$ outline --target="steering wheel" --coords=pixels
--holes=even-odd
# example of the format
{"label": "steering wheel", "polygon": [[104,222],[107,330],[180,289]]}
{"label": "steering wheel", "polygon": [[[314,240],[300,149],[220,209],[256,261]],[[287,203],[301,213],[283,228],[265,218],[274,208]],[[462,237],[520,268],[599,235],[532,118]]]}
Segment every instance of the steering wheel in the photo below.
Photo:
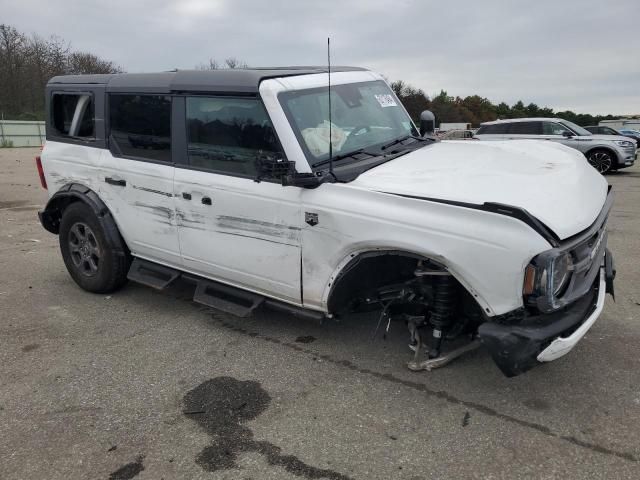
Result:
{"label": "steering wheel", "polygon": [[368,133],[372,130],[370,126],[366,125],[358,125],[352,129],[341,149],[342,150],[350,149],[355,139],[356,141],[358,136]]}

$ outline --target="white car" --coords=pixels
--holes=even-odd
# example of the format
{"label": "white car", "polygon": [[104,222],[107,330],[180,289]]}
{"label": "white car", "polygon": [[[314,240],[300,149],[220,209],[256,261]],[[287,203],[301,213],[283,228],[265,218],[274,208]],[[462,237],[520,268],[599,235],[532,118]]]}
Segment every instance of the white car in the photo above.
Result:
{"label": "white car", "polygon": [[385,326],[400,318],[408,322],[418,355],[424,343],[429,361],[439,362],[456,337],[483,342],[504,374],[511,376],[568,353],[594,322],[603,308],[605,292],[613,293],[613,261],[607,249],[606,223],[613,201],[609,186],[578,152],[550,142],[443,142],[421,135],[381,75],[353,67],[332,71],[330,97],[327,71],[321,68],[287,68],[102,75],[61,76],[51,79],[47,87],[47,141],[37,165],[51,198],[39,215],[45,229],[59,235],[62,257],[71,276],[84,290],[109,293],[131,279],[161,290],[180,277],[195,283],[194,300],[243,317],[262,305],[313,318],[339,316],[358,309],[379,309]]}

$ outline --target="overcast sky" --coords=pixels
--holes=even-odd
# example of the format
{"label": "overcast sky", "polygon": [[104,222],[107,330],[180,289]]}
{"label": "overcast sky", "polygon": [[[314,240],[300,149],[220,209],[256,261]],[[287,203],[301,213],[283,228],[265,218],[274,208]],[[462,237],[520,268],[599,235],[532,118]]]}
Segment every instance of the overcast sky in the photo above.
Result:
{"label": "overcast sky", "polygon": [[640,0],[486,0],[460,1],[361,0],[319,1],[293,0],[2,0],[0,23],[8,23],[25,32],[47,36],[56,34],[71,42],[73,49],[90,51],[115,62],[128,72],[190,68],[211,58],[221,60],[232,55],[254,66],[326,64],[326,37],[331,35],[333,64],[366,66],[387,76],[390,80],[403,79],[431,95],[445,89],[451,95],[481,94],[496,103],[503,101],[512,104],[519,99],[560,110],[570,109],[582,113],[640,114]]}

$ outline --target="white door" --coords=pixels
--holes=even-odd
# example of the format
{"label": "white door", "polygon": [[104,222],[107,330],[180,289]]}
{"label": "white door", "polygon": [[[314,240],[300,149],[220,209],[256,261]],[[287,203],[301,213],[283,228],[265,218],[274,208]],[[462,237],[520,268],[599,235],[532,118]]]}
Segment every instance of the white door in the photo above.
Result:
{"label": "white door", "polygon": [[187,145],[184,164],[176,169],[174,180],[176,213],[184,269],[222,282],[297,304],[301,303],[301,218],[300,189],[296,187],[286,187],[267,181],[255,182],[255,159],[261,155],[282,155],[269,120],[262,104],[257,98],[213,97],[186,97]]}
{"label": "white door", "polygon": [[134,255],[170,265],[181,266],[173,192],[173,178],[175,169],[172,163],[170,131],[171,101],[169,97],[157,95],[132,95],[110,94],[109,98],[110,125],[109,150],[104,150],[102,156],[102,169],[99,194],[112,213],[123,237]]}

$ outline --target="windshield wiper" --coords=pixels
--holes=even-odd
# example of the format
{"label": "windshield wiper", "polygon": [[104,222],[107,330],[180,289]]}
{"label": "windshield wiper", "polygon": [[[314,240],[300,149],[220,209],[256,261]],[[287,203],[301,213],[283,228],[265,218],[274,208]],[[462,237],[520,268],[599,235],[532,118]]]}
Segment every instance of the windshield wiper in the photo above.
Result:
{"label": "windshield wiper", "polygon": [[330,159],[326,159],[312,164],[312,168],[330,163],[332,161],[338,161],[347,158],[352,157],[358,154],[364,153],[370,156],[378,156],[378,154],[373,153],[366,151],[363,147],[354,151],[334,156]]}
{"label": "windshield wiper", "polygon": [[390,147],[397,144],[401,143],[411,138],[417,141],[426,141],[427,139],[413,135],[405,135],[405,136],[395,139],[381,146],[381,150],[385,150]]}

